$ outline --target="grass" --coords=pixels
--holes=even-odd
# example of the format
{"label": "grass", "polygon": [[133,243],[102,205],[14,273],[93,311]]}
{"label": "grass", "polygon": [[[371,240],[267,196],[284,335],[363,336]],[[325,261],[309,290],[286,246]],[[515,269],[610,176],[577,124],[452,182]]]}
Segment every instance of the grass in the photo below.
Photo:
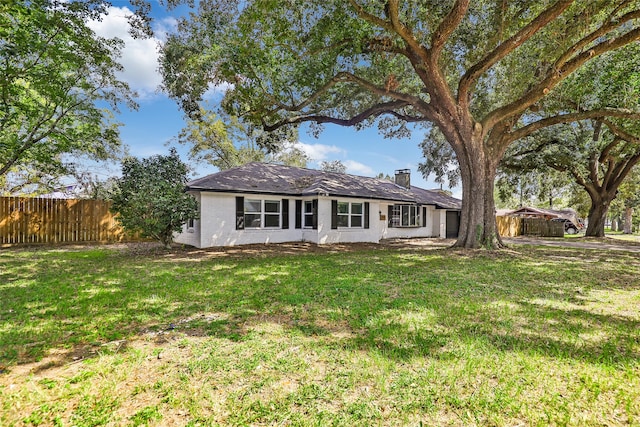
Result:
{"label": "grass", "polygon": [[176,251],[169,254],[106,248],[75,250],[3,250],[0,259],[0,425],[134,425],[295,425],[306,426],[435,425],[556,426],[640,425],[640,259],[633,253],[518,246],[502,253],[365,247],[342,251],[305,250],[295,255],[268,252]]}

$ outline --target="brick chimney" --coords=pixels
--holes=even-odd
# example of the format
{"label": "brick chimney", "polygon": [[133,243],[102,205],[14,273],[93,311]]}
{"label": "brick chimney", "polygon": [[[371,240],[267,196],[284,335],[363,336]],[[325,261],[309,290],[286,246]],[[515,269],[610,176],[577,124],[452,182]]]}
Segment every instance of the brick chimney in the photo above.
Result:
{"label": "brick chimney", "polygon": [[405,188],[410,189],[411,186],[410,181],[410,173],[411,173],[410,169],[403,169],[399,170],[395,170],[395,183],[400,186]]}

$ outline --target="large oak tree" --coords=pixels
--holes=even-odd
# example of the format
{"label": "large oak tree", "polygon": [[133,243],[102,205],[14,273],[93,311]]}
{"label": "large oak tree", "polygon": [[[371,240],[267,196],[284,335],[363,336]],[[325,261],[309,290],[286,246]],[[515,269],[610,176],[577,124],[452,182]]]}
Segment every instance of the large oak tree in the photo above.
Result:
{"label": "large oak tree", "polygon": [[381,130],[389,135],[407,132],[407,123],[427,123],[438,127],[457,155],[463,188],[462,218],[457,247],[501,246],[495,223],[493,186],[496,170],[506,150],[513,142],[548,126],[594,118],[616,119],[640,116],[637,111],[614,108],[556,110],[551,114],[539,114],[542,103],[568,77],[589,63],[640,38],[640,0],[422,0],[406,1],[312,0],[264,1],[200,0],[197,12],[181,21],[177,32],[166,42],[162,64],[165,87],[187,112],[197,111],[202,94],[213,84],[230,83],[223,104],[229,112],[262,125],[268,130],[305,123],[363,127],[379,123]]}
{"label": "large oak tree", "polygon": [[[619,188],[635,166],[640,162],[640,120],[621,119],[603,116],[566,124],[561,124],[543,129],[518,141],[509,148],[502,167],[512,171],[549,168],[564,173],[588,194],[591,203],[586,236],[602,237],[608,210],[618,193]],[[549,112],[573,110],[577,112],[627,108],[632,111],[640,110],[640,43],[636,42],[621,49],[603,54],[600,62],[596,61],[586,65],[563,82],[555,93],[546,99],[542,110],[550,117]]]}
{"label": "large oak tree", "polygon": [[9,174],[20,173],[26,169],[46,172],[53,177],[72,172],[72,165],[65,161],[65,155],[84,156],[97,160],[112,158],[120,153],[121,147],[117,123],[113,120],[112,110],[116,110],[121,103],[136,108],[130,88],[116,76],[123,67],[117,62],[122,44],[121,40],[98,37],[88,26],[88,21],[101,19],[107,11],[108,2],[101,0],[14,0],[0,3],[0,182]]}

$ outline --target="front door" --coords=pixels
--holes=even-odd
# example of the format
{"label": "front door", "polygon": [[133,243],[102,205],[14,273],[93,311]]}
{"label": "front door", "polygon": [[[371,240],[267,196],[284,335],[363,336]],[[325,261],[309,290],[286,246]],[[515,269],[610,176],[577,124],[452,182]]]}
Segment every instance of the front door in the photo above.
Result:
{"label": "front door", "polygon": [[457,238],[458,236],[460,220],[460,211],[446,211],[446,238]]}

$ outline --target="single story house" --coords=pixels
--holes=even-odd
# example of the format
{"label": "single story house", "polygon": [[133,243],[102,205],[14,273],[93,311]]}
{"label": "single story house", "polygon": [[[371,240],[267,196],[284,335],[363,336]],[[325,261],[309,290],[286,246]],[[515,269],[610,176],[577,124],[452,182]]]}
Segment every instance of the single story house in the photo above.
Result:
{"label": "single story house", "polygon": [[276,243],[302,241],[323,244],[350,242],[378,242],[384,238],[439,237],[446,238],[457,237],[461,204],[460,200],[437,191],[427,190],[410,185],[410,170],[396,171],[395,181],[272,164],[254,162],[206,176],[189,182],[186,190],[195,197],[199,205],[200,219],[189,221],[175,238],[176,242],[191,245],[199,248],[260,243]]}

